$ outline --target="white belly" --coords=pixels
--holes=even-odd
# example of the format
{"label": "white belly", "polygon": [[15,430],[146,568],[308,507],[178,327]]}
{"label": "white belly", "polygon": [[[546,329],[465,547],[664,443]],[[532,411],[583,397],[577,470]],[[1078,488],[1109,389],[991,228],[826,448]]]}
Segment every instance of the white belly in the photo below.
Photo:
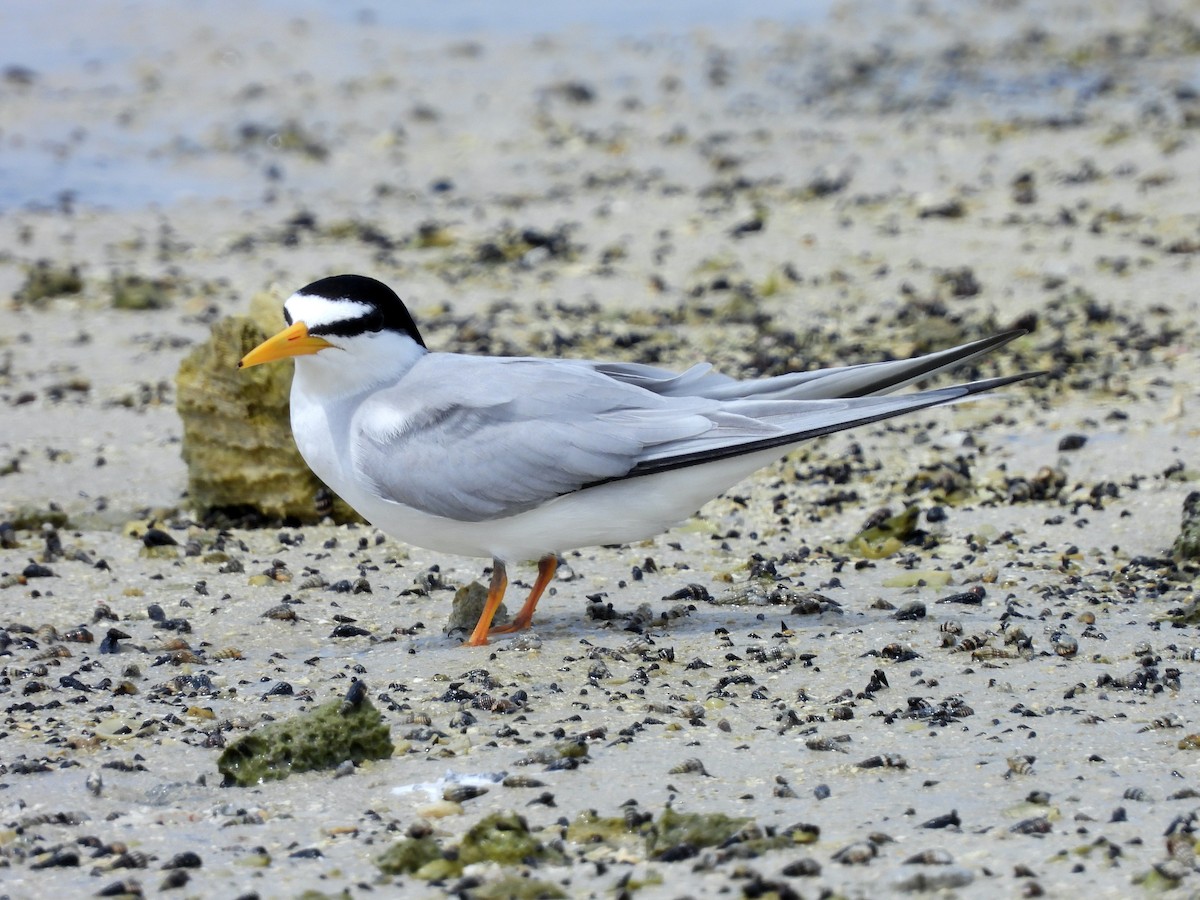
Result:
{"label": "white belly", "polygon": [[660,534],[696,512],[702,505],[760,467],[783,455],[778,449],[748,456],[610,483],[558,497],[544,505],[510,517],[480,522],[461,522],[425,513],[375,496],[343,497],[366,518],[395,538],[426,548],[454,554],[518,561],[538,558],[544,554],[591,546],[634,542]]}

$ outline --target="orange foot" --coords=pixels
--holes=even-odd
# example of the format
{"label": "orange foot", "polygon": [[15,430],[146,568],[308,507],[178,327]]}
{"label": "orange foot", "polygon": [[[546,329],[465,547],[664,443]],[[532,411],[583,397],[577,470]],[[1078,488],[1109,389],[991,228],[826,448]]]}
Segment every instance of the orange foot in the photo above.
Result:
{"label": "orange foot", "polygon": [[523,606],[511,623],[493,628],[491,623],[503,599],[507,586],[507,575],[504,561],[493,559],[493,570],[485,607],[470,638],[467,642],[467,646],[482,646],[488,644],[488,636],[512,633],[530,628],[535,609],[547,586],[553,578],[557,568],[557,555],[550,553],[539,559],[537,580]]}

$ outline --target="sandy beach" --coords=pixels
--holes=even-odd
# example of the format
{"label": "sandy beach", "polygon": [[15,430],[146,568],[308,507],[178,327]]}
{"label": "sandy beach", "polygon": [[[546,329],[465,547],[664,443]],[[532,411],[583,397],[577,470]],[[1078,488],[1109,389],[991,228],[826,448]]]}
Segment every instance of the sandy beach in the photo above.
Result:
{"label": "sandy beach", "polygon": [[[1200,642],[1195,561],[1172,556],[1185,498],[1197,489],[1200,385],[1200,7],[1194,2],[847,3],[792,17],[470,27],[444,31],[322,5],[210,2],[182,15],[173,7],[100,1],[76,19],[65,5],[0,10],[0,514],[0,766],[0,897],[172,894],[191,897],[544,896],[1063,897],[1195,896],[1200,798]],[[835,435],[801,447],[652,542],[567,553],[531,632],[472,650],[447,625],[455,592],[485,577],[486,562],[403,545],[366,524],[227,521],[199,512],[189,494],[175,373],[219,321],[340,271],[376,276],[402,295],[431,347],[473,353],[625,359],[682,369],[703,359],[738,377],[909,356],[1020,326],[1030,333],[962,372],[963,379],[1045,371],[994,395]],[[217,756],[238,737],[344,696],[357,678],[391,730],[393,756],[248,787],[223,787]],[[472,828],[508,812],[523,816],[532,852],[465,864]],[[879,510],[918,509],[916,529],[894,553],[874,559],[852,541]],[[386,872],[379,859],[399,841],[428,838],[445,870]],[[734,825],[719,836],[666,832],[673,814]],[[535,573],[513,565],[511,607]]]}

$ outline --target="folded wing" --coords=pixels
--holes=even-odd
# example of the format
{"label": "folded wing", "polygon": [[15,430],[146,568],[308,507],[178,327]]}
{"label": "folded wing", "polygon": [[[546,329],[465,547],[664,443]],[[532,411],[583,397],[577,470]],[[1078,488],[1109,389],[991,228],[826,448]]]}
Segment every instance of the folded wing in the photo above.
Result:
{"label": "folded wing", "polygon": [[581,488],[775,447],[784,448],[806,439],[947,402],[1029,376],[997,379],[896,396],[881,394],[985,353],[1021,334],[1011,333],[916,359],[793,374],[742,382],[698,366],[681,373],[633,364],[511,358],[505,359],[436,354],[424,356],[397,385],[369,397],[354,416],[352,458],[357,471],[381,496],[431,514],[470,522],[509,517]]}

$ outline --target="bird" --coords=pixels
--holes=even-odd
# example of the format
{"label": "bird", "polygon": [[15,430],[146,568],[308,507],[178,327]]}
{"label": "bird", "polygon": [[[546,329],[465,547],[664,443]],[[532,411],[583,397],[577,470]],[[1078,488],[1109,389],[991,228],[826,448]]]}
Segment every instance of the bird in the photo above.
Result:
{"label": "bird", "polygon": [[[239,368],[293,357],[295,366],[290,396],[290,425],[296,445],[312,472],[367,520],[394,538],[438,552],[492,559],[487,601],[467,644],[482,647],[491,636],[529,629],[539,600],[556,573],[560,553],[584,547],[635,542],[666,531],[734,484],[810,439],[968,397],[1037,375],[1024,373],[899,394],[891,392],[991,352],[1025,333],[1020,328],[923,356],[738,380],[700,362],[681,372],[633,362],[472,355],[429,350],[405,302],[385,283],[366,275],[344,274],[319,279],[288,296],[282,308],[287,327],[243,355]],[[522,608],[509,624],[492,627],[508,585],[507,565],[538,559],[538,575]]]}

